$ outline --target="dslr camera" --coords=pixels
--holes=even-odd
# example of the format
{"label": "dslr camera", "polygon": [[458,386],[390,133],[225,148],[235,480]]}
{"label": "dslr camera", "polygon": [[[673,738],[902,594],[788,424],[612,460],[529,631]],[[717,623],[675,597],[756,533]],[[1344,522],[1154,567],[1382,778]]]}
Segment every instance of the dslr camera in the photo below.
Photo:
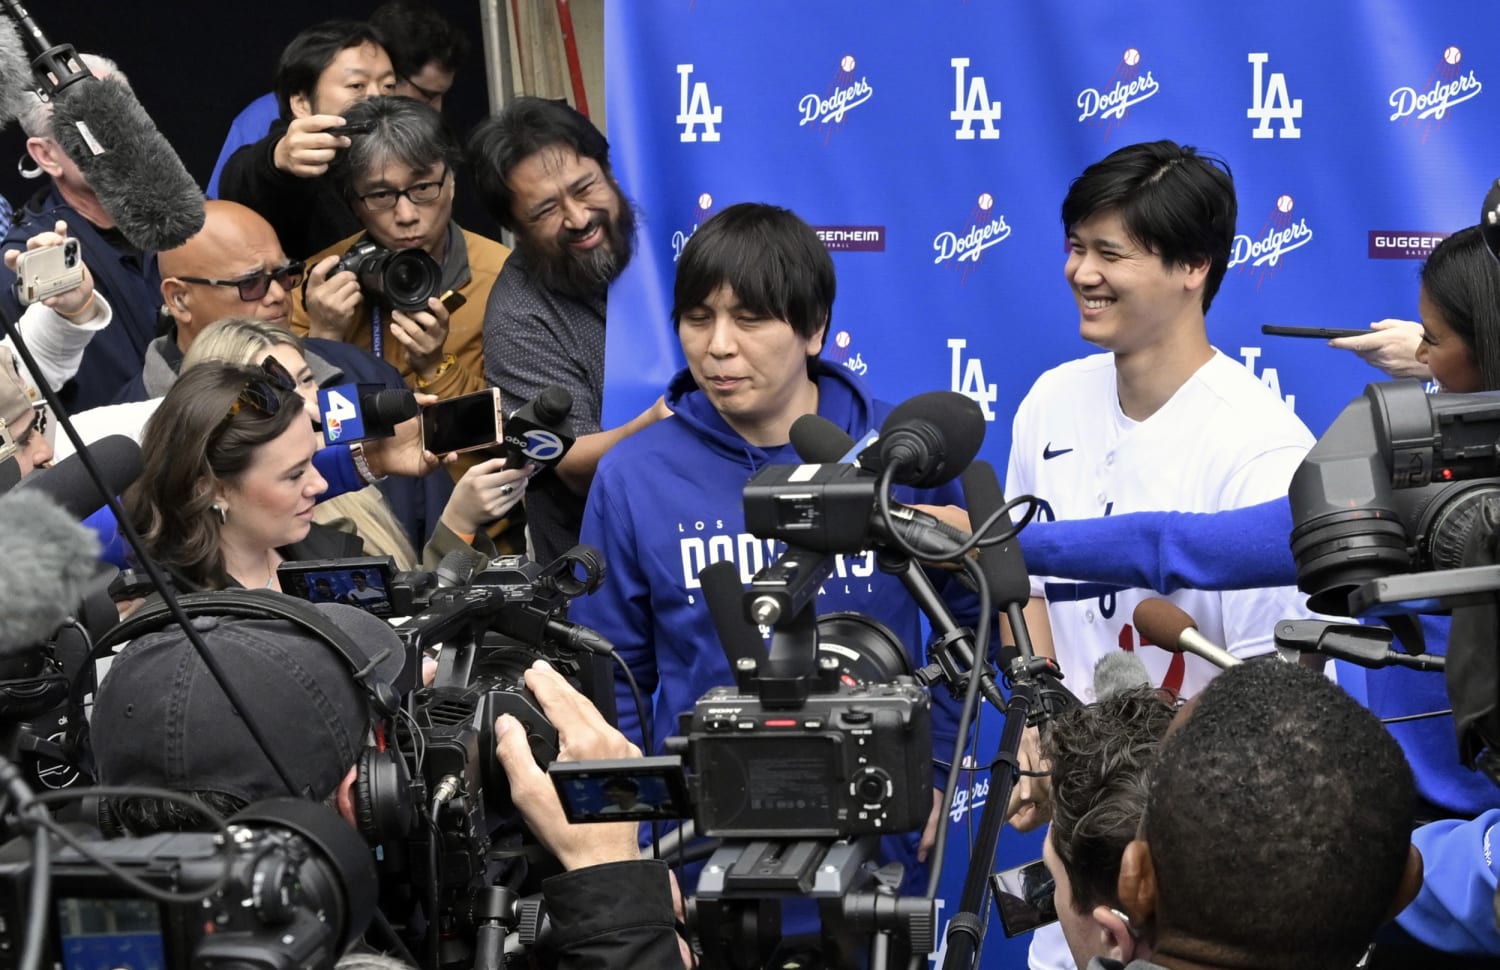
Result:
{"label": "dslr camera", "polygon": [[413,312],[426,309],[429,299],[441,294],[441,268],[426,251],[419,249],[390,250],[367,238],[355,244],[341,257],[328,276],[347,271],[354,273],[364,293],[393,309]]}

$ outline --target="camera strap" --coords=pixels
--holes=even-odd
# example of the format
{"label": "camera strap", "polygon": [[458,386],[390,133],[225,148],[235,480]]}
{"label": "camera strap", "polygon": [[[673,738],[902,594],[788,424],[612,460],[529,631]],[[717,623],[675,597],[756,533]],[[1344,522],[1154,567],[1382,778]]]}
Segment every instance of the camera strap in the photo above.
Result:
{"label": "camera strap", "polygon": [[372,306],[372,325],[371,330],[372,352],[375,357],[383,359],[383,321],[382,308],[378,306]]}

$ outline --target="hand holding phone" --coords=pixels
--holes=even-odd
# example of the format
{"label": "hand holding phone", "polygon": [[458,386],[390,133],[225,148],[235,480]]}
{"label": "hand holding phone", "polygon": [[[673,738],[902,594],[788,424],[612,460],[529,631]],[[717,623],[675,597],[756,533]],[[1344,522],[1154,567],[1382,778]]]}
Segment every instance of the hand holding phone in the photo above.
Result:
{"label": "hand holding phone", "polygon": [[495,387],[437,402],[422,408],[423,449],[437,455],[478,450],[495,445],[501,440],[500,393]]}
{"label": "hand holding phone", "polygon": [[68,238],[56,245],[48,245],[18,253],[15,263],[15,294],[20,303],[28,305],[76,288],[82,284],[85,270],[81,255],[81,245],[77,239]]}

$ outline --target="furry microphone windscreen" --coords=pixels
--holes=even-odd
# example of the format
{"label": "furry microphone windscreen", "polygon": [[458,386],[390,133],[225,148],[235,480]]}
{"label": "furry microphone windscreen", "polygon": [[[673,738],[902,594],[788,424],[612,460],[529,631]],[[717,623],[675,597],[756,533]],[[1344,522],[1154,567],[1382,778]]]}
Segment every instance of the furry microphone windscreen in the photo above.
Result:
{"label": "furry microphone windscreen", "polygon": [[84,583],[96,572],[100,547],[96,536],[46,496],[36,492],[18,491],[0,497],[0,602],[0,657],[10,656],[47,641],[79,607]]}
{"label": "furry microphone windscreen", "polygon": [[16,23],[7,16],[0,15],[0,129],[15,120],[26,103],[27,93],[36,90],[37,84],[30,66],[30,61]]}
{"label": "furry microphone windscreen", "polygon": [[89,78],[69,86],[56,96],[53,123],[55,137],[65,153],[74,161],[108,215],[131,243],[145,251],[159,251],[179,247],[202,228],[205,217],[203,193],[128,87],[116,80]]}

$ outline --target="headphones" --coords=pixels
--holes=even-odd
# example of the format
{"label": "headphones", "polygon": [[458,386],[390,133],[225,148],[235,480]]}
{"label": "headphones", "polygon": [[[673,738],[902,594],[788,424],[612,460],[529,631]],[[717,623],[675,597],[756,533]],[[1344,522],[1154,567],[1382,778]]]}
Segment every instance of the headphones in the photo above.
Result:
{"label": "headphones", "polygon": [[[187,593],[178,597],[179,606],[189,619],[204,617],[287,621],[333,650],[364,694],[370,710],[377,716],[380,747],[364,746],[358,760],[353,796],[357,828],[372,846],[398,841],[409,833],[415,814],[411,794],[412,780],[404,758],[395,747],[383,747],[386,741],[395,737],[401,698],[395,686],[380,677],[375,669],[386,653],[368,659],[344,630],[315,606],[273,590],[239,590]],[[90,655],[91,663],[113,653],[113,648],[132,639],[172,627],[177,623],[165,600],[149,602],[102,637]],[[123,834],[108,807],[108,799],[100,799],[100,829],[108,836]],[[393,634],[391,650],[400,648]]]}

